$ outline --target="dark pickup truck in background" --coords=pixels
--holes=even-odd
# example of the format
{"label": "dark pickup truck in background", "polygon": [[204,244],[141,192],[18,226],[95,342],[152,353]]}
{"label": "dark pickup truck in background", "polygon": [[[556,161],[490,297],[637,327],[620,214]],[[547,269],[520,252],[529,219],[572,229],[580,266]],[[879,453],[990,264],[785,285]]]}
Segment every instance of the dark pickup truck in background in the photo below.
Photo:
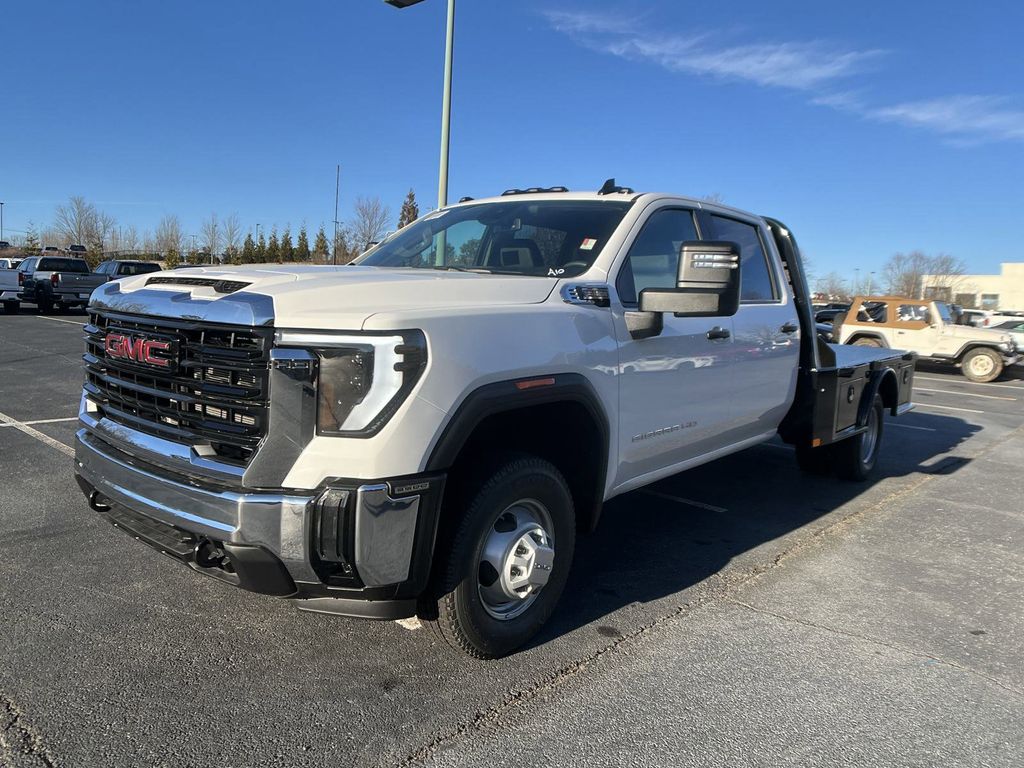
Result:
{"label": "dark pickup truck in background", "polygon": [[[55,308],[63,312],[72,307],[84,307],[88,302],[93,290],[108,280],[103,276],[92,273],[87,262],[80,258],[39,256],[26,258],[18,268],[18,302],[34,303],[40,312],[49,313]],[[12,307],[5,302],[5,310],[17,312],[18,304],[11,301]]]}
{"label": "dark pickup truck in background", "polygon": [[130,260],[111,260],[100,263],[94,274],[103,275],[107,281],[148,273],[157,272],[162,270],[160,263],[152,261]]}

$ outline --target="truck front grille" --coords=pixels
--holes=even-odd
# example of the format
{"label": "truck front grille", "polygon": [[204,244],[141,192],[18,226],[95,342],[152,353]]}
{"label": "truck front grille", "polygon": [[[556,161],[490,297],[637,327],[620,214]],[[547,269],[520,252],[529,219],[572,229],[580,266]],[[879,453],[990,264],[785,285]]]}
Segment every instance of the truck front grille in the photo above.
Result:
{"label": "truck front grille", "polygon": [[[267,430],[269,399],[269,360],[273,329],[209,324],[104,311],[91,311],[85,338],[86,393],[108,420],[158,437],[212,451],[221,460],[240,465],[247,464]],[[149,340],[170,344],[170,352],[162,352],[157,361],[168,359],[167,364],[154,365],[138,359],[137,344]],[[114,354],[118,346],[129,348],[129,354]]]}

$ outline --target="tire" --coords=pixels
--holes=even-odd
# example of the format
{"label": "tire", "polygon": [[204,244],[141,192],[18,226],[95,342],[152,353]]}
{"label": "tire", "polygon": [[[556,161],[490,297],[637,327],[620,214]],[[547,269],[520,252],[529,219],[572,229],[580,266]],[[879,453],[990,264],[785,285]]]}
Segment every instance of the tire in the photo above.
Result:
{"label": "tire", "polygon": [[882,343],[876,339],[865,337],[861,337],[852,342],[852,345],[857,346],[874,347],[878,348],[882,347]]}
{"label": "tire", "polygon": [[881,397],[876,395],[869,414],[867,431],[834,444],[831,448],[833,466],[840,478],[853,481],[865,481],[875,467],[884,429],[884,406]]}
{"label": "tire", "polygon": [[13,301],[4,301],[3,304],[4,312],[7,314],[18,314],[20,307],[20,303]]}
{"label": "tire", "polygon": [[987,383],[995,380],[1001,375],[1004,365],[1002,358],[996,351],[989,348],[981,347],[969,350],[961,360],[961,372],[970,381],[980,383]]}
{"label": "tire", "polygon": [[832,456],[828,447],[821,447],[815,448],[803,443],[796,444],[796,459],[801,470],[808,474],[822,476],[829,474],[832,469]]}
{"label": "tire", "polygon": [[[471,496],[464,513],[452,529],[447,557],[442,567],[436,618],[429,622],[448,647],[477,658],[490,659],[504,656],[527,643],[541,628],[558,602],[568,577],[575,547],[575,518],[572,497],[564,477],[553,464],[531,456],[518,455],[501,462]],[[526,578],[516,560],[529,569]]]}

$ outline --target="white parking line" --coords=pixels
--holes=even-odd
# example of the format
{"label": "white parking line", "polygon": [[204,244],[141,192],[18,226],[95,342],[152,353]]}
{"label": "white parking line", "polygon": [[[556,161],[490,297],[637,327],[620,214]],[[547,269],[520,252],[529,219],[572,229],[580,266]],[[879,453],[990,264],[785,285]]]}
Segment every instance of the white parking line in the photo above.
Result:
{"label": "white parking line", "polygon": [[922,380],[980,386],[987,388],[999,387],[1000,388],[1007,388],[1017,390],[1024,390],[1024,384],[1020,385],[987,383],[972,382],[965,379],[955,379],[924,376],[915,373],[914,380],[917,381]]}
{"label": "white parking line", "polygon": [[641,493],[673,501],[687,505],[696,507],[719,513],[724,513],[728,511],[727,509],[697,501],[675,496],[657,491],[644,489]]}
{"label": "white parking line", "polygon": [[1015,401],[1019,398],[979,394],[968,392],[959,392],[937,389],[931,389],[918,387],[914,387],[914,392],[923,392],[938,393],[950,395],[971,397],[976,398],[992,399],[1010,401]]}
{"label": "white parking line", "polygon": [[[41,424],[59,423],[62,422],[77,421],[79,417],[75,416],[73,417],[44,419],[24,421],[19,423],[27,426]],[[8,427],[15,426],[15,423],[5,422],[0,422],[0,427]]]}
{"label": "white parking line", "polygon": [[929,403],[915,402],[915,405],[920,408],[937,408],[947,410],[958,411],[979,414],[987,413],[985,411],[973,409],[960,408]]}
{"label": "white parking line", "polygon": [[36,315],[36,319],[41,319],[64,323],[73,324],[80,326],[83,326],[87,323],[75,321],[57,318],[45,316]]}
{"label": "white parking line", "polygon": [[0,412],[0,422],[5,423],[34,438],[54,448],[71,457],[74,457],[74,449],[67,445],[56,440],[26,424],[18,421]]}
{"label": "white parking line", "polygon": [[895,427],[914,430],[934,432],[938,431],[937,429],[917,426],[894,422],[889,421],[891,422],[887,422],[886,427]]}

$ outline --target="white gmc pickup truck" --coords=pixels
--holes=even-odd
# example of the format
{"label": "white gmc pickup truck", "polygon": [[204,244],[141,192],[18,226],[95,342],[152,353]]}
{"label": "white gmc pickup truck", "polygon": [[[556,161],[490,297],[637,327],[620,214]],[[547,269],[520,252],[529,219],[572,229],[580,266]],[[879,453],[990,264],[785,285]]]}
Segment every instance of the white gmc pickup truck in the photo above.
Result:
{"label": "white gmc pickup truck", "polygon": [[305,610],[382,620],[421,616],[454,648],[484,659],[507,654],[531,639],[555,608],[571,568],[576,536],[595,527],[605,500],[781,434],[805,470],[863,480],[876,463],[886,411],[895,416],[909,409],[915,356],[899,351],[824,344],[817,336],[795,239],[779,221],[679,196],[637,193],[609,182],[597,194],[533,188],[443,208],[400,230],[349,266],[179,270],[128,278],[99,287],[91,298],[75,468],[91,507],[126,532],[199,572],[247,589],[288,598]]}

